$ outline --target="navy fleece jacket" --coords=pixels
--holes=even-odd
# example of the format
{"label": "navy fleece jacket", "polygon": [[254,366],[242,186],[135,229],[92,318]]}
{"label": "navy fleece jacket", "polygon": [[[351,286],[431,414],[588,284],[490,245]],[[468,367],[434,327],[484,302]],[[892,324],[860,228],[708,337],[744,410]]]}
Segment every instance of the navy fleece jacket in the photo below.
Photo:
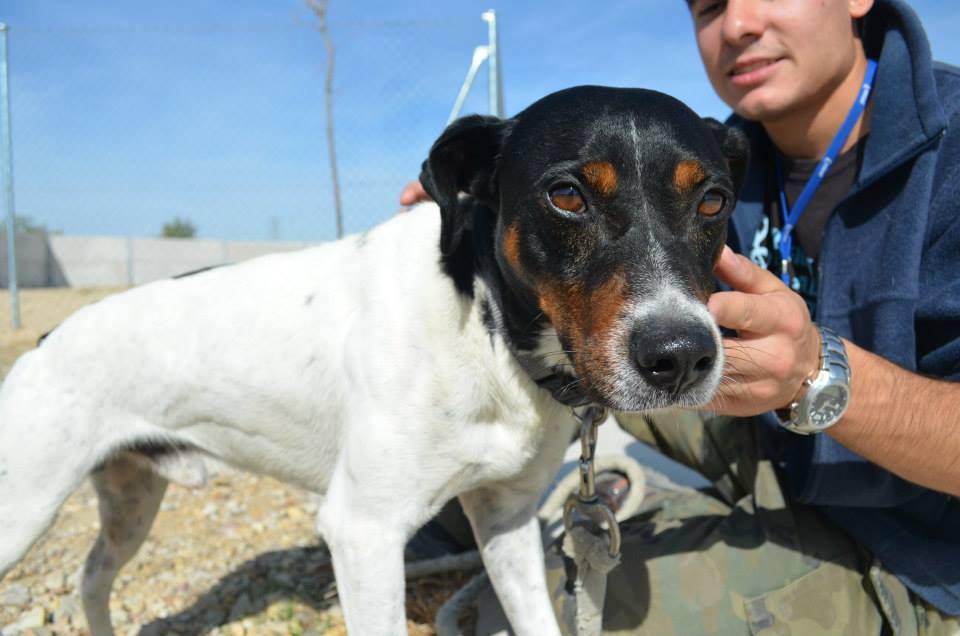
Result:
{"label": "navy fleece jacket", "polygon": [[[879,0],[867,17],[865,46],[869,57],[878,60],[869,133],[859,175],[850,195],[843,200],[827,221],[819,262],[820,280],[816,321],[855,343],[913,372],[960,381],[960,69],[933,62],[925,35],[915,13],[902,0]],[[770,413],[760,416],[771,449],[796,499],[819,508],[874,554],[913,591],[947,614],[960,615],[960,499],[905,481],[848,450],[827,435],[800,437],[780,428]],[[731,224],[730,243],[737,252],[748,253],[764,212],[764,189],[770,185],[770,145],[761,128],[733,117],[731,123],[742,126],[751,138],[753,154],[745,185]]]}

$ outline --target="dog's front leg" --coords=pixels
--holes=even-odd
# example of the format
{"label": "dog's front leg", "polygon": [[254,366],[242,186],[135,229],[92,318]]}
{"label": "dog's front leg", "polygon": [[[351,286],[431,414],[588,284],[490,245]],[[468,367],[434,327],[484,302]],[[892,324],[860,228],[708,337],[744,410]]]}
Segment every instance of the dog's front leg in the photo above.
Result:
{"label": "dog's front leg", "polygon": [[473,528],[486,570],[508,619],[517,636],[539,636],[560,634],[550,602],[545,578],[544,560],[540,529],[536,515],[536,495],[503,487],[488,487],[460,495],[460,500]]}
{"label": "dog's front leg", "polygon": [[403,547],[406,537],[390,520],[389,512],[384,512],[384,519],[367,516],[361,504],[355,507],[332,505],[328,498],[321,507],[317,514],[318,527],[328,546],[337,580],[337,593],[346,623],[348,634],[360,636],[406,636],[407,632],[404,602]]}

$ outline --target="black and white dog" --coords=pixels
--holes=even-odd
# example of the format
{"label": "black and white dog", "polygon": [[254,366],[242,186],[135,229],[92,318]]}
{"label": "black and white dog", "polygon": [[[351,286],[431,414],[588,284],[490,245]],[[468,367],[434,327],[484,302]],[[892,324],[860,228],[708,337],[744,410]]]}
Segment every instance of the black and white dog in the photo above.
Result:
{"label": "black and white dog", "polygon": [[580,87],[551,94],[511,119],[472,116],[456,121],[442,134],[425,162],[421,180],[437,204],[424,204],[363,234],[297,253],[269,256],[175,280],[158,281],[109,298],[76,313],[16,363],[0,390],[0,575],[10,570],[52,521],[65,498],[90,474],[100,498],[101,531],[85,566],[81,597],[93,635],[111,634],[108,599],[116,572],[133,556],[148,532],[169,481],[202,482],[207,455],[325,495],[315,521],[331,551],[348,630],[359,635],[405,634],[402,546],[451,497],[459,497],[470,520],[488,572],[516,634],[535,636],[559,633],[546,590],[535,504],[557,469],[574,427],[572,408],[590,401],[631,411],[704,403],[717,388],[723,362],[720,334],[704,305],[747,156],[743,134],[697,116],[675,99],[647,90]]}

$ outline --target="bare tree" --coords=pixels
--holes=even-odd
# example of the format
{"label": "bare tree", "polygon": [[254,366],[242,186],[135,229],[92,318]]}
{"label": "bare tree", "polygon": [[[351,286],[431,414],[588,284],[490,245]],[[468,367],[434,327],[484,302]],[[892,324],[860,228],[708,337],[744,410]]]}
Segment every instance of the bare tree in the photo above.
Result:
{"label": "bare tree", "polygon": [[325,87],[326,133],[332,178],[338,239],[343,236],[343,229],[342,208],[334,138],[333,109],[333,97],[334,49],[329,33],[327,18],[327,0],[305,0],[306,4],[316,15],[318,19],[318,29],[324,39],[327,50],[327,61]]}

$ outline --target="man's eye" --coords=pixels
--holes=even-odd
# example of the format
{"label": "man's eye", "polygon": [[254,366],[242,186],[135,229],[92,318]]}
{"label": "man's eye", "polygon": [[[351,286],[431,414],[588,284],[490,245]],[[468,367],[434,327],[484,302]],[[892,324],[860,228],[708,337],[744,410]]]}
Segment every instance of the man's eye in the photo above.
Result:
{"label": "man's eye", "polygon": [[700,202],[697,210],[700,215],[708,217],[712,217],[717,215],[725,209],[727,201],[726,196],[721,192],[717,190],[711,190],[706,192]]}
{"label": "man's eye", "polygon": [[726,6],[726,0],[703,0],[693,2],[691,6],[692,13],[698,18],[708,17],[719,12]]}
{"label": "man's eye", "polygon": [[562,211],[573,213],[582,213],[586,211],[586,204],[579,190],[573,184],[560,184],[550,189],[548,193],[548,198],[551,204],[556,208]]}

